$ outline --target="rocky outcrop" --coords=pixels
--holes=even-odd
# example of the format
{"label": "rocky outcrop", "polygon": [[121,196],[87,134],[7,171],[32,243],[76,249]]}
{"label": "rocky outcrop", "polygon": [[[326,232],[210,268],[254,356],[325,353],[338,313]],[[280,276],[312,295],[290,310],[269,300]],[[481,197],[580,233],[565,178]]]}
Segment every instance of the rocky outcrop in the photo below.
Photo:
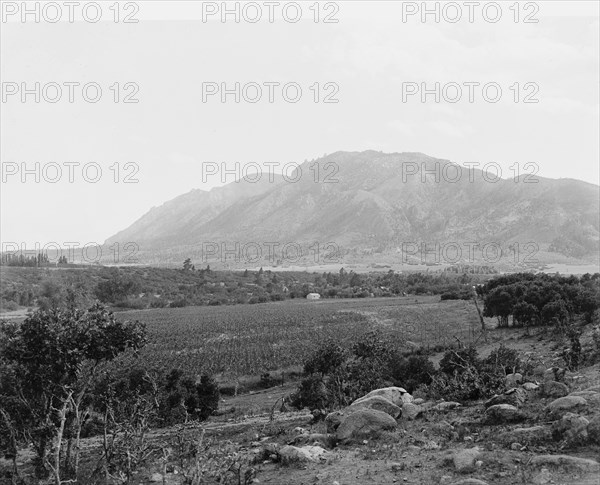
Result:
{"label": "rocky outcrop", "polygon": [[381,411],[370,409],[360,409],[345,417],[335,432],[337,440],[343,443],[356,439],[372,438],[378,436],[382,431],[389,430],[394,430],[397,426],[396,421],[388,414]]}
{"label": "rocky outcrop", "polygon": [[572,412],[576,410],[581,409],[587,406],[587,402],[584,398],[577,396],[566,396],[557,399],[551,402],[546,408],[546,412],[554,419],[558,419],[568,412]]}
{"label": "rocky outcrop", "polygon": [[498,424],[511,423],[523,421],[525,417],[516,407],[509,404],[499,404],[488,407],[485,413],[485,421],[490,424]]}
{"label": "rocky outcrop", "polygon": [[413,420],[419,418],[423,413],[423,409],[419,406],[413,403],[405,403],[402,407],[402,418],[408,420]]}
{"label": "rocky outcrop", "polygon": [[384,412],[388,414],[395,419],[399,417],[402,413],[402,409],[381,395],[372,395],[374,396],[361,398],[351,404],[350,408],[361,408],[372,409]]}
{"label": "rocky outcrop", "polygon": [[586,443],[588,440],[588,432],[587,430],[589,423],[588,419],[573,413],[566,413],[562,418],[554,423],[552,429],[554,439],[559,440],[564,440],[566,444],[571,446]]}
{"label": "rocky outcrop", "polygon": [[569,394],[569,390],[566,384],[555,381],[550,380],[544,381],[541,385],[540,392],[542,396],[547,397],[553,397],[557,398],[566,396]]}
{"label": "rocky outcrop", "polygon": [[361,398],[357,399],[353,404],[357,404],[364,400],[374,396],[380,396],[386,399],[400,408],[405,402],[412,402],[413,398],[404,388],[398,387],[388,387],[374,390],[370,392],[366,395]]}

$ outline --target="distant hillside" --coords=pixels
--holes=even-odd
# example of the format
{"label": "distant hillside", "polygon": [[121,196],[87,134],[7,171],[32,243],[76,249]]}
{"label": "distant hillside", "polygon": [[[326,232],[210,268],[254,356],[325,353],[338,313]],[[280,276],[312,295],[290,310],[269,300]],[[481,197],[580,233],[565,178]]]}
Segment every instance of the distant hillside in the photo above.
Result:
{"label": "distant hillside", "polygon": [[489,182],[483,173],[418,153],[385,153],[368,151],[364,152],[339,152],[301,165],[302,177],[295,183],[280,178],[271,184],[265,174],[260,183],[236,182],[208,191],[194,190],[151,210],[131,226],[108,239],[106,243],[136,241],[140,247],[140,255],[152,255],[156,261],[168,260],[208,242],[227,243],[231,248],[234,243],[297,243],[303,246],[316,242],[323,244],[333,242],[346,253],[375,252],[382,255],[396,251],[405,243],[497,243],[502,245],[535,243],[551,254],[589,259],[599,252],[600,187],[573,179],[549,179],[536,177],[538,183],[528,183],[522,178]]}

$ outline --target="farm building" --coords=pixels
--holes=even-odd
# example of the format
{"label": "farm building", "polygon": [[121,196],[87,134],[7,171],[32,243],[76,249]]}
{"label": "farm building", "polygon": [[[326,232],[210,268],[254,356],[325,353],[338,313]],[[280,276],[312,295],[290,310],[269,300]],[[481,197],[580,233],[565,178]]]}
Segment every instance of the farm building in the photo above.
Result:
{"label": "farm building", "polygon": [[316,300],[320,299],[320,294],[318,293],[308,293],[306,297],[307,300]]}

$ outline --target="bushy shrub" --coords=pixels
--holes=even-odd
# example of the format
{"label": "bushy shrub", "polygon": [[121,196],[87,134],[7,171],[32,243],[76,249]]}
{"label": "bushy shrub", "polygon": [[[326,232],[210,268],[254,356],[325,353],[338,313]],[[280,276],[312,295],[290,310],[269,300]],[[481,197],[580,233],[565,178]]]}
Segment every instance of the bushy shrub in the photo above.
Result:
{"label": "bushy shrub", "polygon": [[427,395],[431,399],[443,399],[449,401],[466,401],[481,398],[484,385],[482,377],[478,371],[473,367],[469,367],[460,373],[449,374],[441,373],[433,377],[430,384],[421,388]]}
{"label": "bushy shrub", "polygon": [[304,370],[305,374],[310,374],[319,373],[324,375],[329,373],[337,368],[346,360],[348,353],[346,349],[345,349],[332,339],[327,339],[304,363]]}
{"label": "bushy shrub", "polygon": [[501,346],[491,352],[489,357],[483,360],[479,359],[477,351],[474,347],[468,347],[455,350],[448,350],[440,362],[440,372],[433,376],[431,383],[420,387],[420,391],[426,394],[429,398],[464,401],[487,398],[504,391],[504,379],[507,373],[519,368],[520,363],[516,350]]}
{"label": "bushy shrub", "polygon": [[138,405],[141,399],[153,404],[154,410],[148,417],[149,423],[154,426],[161,426],[170,425],[191,420],[205,420],[217,409],[220,396],[217,384],[211,377],[203,375],[198,381],[179,369],[174,369],[165,374],[157,370],[136,366],[128,370],[125,374],[113,372],[106,372],[94,387],[94,394],[93,408],[102,412],[108,405],[116,414],[115,418],[119,420],[126,419],[129,412]]}
{"label": "bushy shrub", "polygon": [[296,408],[301,409],[306,407],[310,409],[324,409],[328,407],[328,401],[327,390],[323,378],[317,375],[311,375],[302,380],[297,391],[290,395],[290,404]]}
{"label": "bushy shrub", "polygon": [[0,310],[7,311],[13,311],[18,310],[19,306],[16,302],[9,300],[4,300],[0,299]]}
{"label": "bushy shrub", "polygon": [[215,380],[210,375],[202,375],[199,381],[195,384],[197,399],[197,405],[195,411],[195,416],[197,419],[204,420],[208,418],[216,409],[217,411],[220,396],[219,392],[219,388]]}
{"label": "bushy shrub", "polygon": [[188,306],[189,303],[188,302],[185,298],[180,298],[171,302],[170,301],[169,307],[172,308],[180,308]]}
{"label": "bushy shrub", "polygon": [[377,332],[368,332],[357,339],[352,345],[350,352],[333,340],[328,340],[313,353],[304,363],[305,378],[296,393],[291,396],[291,404],[297,407],[308,407],[312,409],[334,409],[348,404],[372,390],[389,384],[390,374],[390,364],[396,357],[392,347],[382,335]]}
{"label": "bushy shrub", "polygon": [[518,351],[514,349],[505,346],[502,344],[498,348],[493,350],[487,358],[482,363],[482,368],[486,371],[493,374],[499,373],[508,374],[521,371],[521,361],[518,355]]}
{"label": "bushy shrub", "polygon": [[423,384],[430,384],[433,376],[437,373],[434,365],[426,356],[418,355],[412,355],[408,357],[404,357],[394,360],[390,365],[390,374],[395,385],[405,388],[407,391],[412,393],[417,387]]}
{"label": "bushy shrub", "polygon": [[371,359],[360,359],[353,357],[339,367],[328,377],[327,384],[328,408],[333,409],[349,405],[355,400],[363,396],[374,389],[385,387],[389,384],[385,379],[382,370],[381,364],[375,360]]}
{"label": "bushy shrub", "polygon": [[453,375],[455,372],[460,373],[467,371],[470,367],[479,368],[480,362],[476,348],[473,345],[468,347],[464,347],[457,350],[451,349],[445,352],[445,353],[439,364],[439,368],[442,373],[449,375]]}

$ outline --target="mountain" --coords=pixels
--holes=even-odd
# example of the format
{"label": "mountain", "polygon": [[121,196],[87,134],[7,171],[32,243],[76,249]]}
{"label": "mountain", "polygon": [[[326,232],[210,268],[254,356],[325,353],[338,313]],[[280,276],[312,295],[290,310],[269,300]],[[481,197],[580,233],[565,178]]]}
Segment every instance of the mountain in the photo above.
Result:
{"label": "mountain", "polygon": [[175,198],[158,207],[153,207],[150,211],[128,227],[108,239],[104,245],[116,242],[134,242],[150,251],[159,248],[167,248],[179,245],[189,232],[199,233],[203,225],[212,219],[218,217],[220,213],[239,200],[247,200],[263,193],[282,180],[282,176],[274,174],[270,180],[267,173],[255,182],[248,182],[243,179],[208,191],[196,189]]}
{"label": "mountain", "polygon": [[597,254],[599,246],[600,187],[573,179],[552,179],[522,176],[516,179],[497,179],[491,174],[418,153],[402,153],[386,154],[374,151],[359,152],[339,152],[301,165],[296,174],[300,180],[292,181],[293,175],[270,182],[266,174],[256,183],[238,181],[210,191],[194,190],[151,210],[127,229],[108,239],[106,243],[136,241],[140,247],[140,254],[151,254],[159,260],[175,257],[209,242],[232,247],[236,244],[297,243],[304,247],[316,242],[322,245],[333,243],[347,254],[374,251],[381,254],[395,251],[404,244],[468,243],[497,243],[502,246],[533,243],[547,251],[580,258]]}

